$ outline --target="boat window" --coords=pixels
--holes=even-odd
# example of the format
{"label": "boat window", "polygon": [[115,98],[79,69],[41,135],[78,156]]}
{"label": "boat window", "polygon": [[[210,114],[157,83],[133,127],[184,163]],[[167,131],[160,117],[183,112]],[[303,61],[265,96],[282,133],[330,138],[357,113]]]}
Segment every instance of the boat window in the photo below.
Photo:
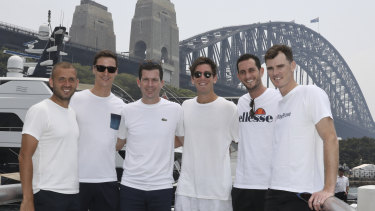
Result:
{"label": "boat window", "polygon": [[0,112],[0,131],[22,131],[23,123],[22,121],[16,114],[12,113],[8,113]]}

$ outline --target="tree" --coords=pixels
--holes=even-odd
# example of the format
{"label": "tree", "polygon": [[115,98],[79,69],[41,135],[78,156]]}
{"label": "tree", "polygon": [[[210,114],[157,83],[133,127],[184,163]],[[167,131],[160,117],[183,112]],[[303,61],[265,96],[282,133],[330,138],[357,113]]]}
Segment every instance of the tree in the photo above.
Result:
{"label": "tree", "polygon": [[375,163],[375,139],[367,137],[362,137],[364,138],[352,138],[345,140],[341,140],[339,143],[339,151],[340,149],[339,160],[340,164],[346,163],[350,168],[352,168],[361,164],[371,163]]}

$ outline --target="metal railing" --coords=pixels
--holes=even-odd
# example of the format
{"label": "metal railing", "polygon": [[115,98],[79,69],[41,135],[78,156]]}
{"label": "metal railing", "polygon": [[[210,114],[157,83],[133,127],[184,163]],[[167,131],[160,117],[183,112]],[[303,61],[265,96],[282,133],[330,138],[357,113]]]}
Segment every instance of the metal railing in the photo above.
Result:
{"label": "metal railing", "polygon": [[16,202],[20,202],[22,199],[22,191],[21,184],[11,184],[9,185],[0,185],[0,205],[2,205]]}

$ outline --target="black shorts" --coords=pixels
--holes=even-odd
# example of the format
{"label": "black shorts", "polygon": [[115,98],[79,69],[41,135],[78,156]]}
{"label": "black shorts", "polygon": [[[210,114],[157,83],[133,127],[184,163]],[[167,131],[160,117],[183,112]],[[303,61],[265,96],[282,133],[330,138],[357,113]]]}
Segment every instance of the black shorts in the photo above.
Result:
{"label": "black shorts", "polygon": [[78,194],[64,194],[51,191],[41,190],[35,194],[34,195],[34,203],[35,211],[79,211],[79,199]]}
{"label": "black shorts", "polygon": [[265,196],[267,191],[268,190],[247,189],[242,189],[233,187],[231,193],[232,197],[232,201],[233,211],[250,211],[248,210],[255,211],[264,211]]}
{"label": "black shorts", "polygon": [[89,211],[87,210],[94,211],[117,211],[119,204],[119,185],[117,181],[115,182],[93,183],[80,183],[80,190],[79,194],[81,211]]}
{"label": "black shorts", "polygon": [[269,189],[266,194],[265,211],[311,211],[308,206],[308,203],[297,197],[297,193],[279,190],[277,190]]}
{"label": "black shorts", "polygon": [[120,184],[120,211],[131,211],[135,210],[140,211],[171,211],[173,192],[173,188],[164,189],[147,191],[137,189],[121,185]]}

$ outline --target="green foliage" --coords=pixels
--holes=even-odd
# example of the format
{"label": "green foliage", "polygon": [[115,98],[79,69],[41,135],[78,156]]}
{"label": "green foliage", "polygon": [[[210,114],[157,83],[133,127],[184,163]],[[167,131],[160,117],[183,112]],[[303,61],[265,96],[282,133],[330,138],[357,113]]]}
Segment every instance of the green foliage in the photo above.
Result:
{"label": "green foliage", "polygon": [[137,84],[137,77],[133,75],[125,73],[121,73],[116,76],[114,83],[119,86],[129,94],[134,100],[141,98],[141,93],[139,88]]}
{"label": "green foliage", "polygon": [[196,95],[196,93],[188,89],[180,89],[167,85],[166,86],[167,89],[172,91],[179,97],[195,97]]}
{"label": "green foliage", "polygon": [[77,76],[80,81],[80,83],[87,84],[94,84],[94,79],[95,81],[94,75],[93,75],[91,66],[82,66],[81,64],[75,63],[72,65],[76,68],[77,72]]}
{"label": "green foliage", "polygon": [[364,138],[353,138],[339,141],[339,148],[340,152],[339,159],[339,163],[342,164],[346,163],[350,168],[352,168],[362,164],[375,163],[375,139],[367,137],[362,137]]}

